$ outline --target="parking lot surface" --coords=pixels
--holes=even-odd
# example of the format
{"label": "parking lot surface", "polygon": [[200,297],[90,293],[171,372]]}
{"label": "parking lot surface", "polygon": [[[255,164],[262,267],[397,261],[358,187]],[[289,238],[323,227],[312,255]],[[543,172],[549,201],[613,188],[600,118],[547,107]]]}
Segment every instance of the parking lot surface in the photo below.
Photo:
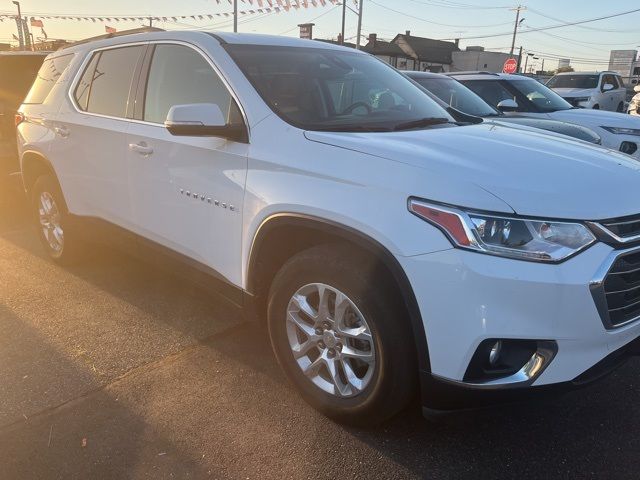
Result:
{"label": "parking lot surface", "polygon": [[91,261],[62,269],[44,258],[18,196],[5,194],[0,207],[0,479],[149,478],[291,479],[533,478],[637,478],[640,467],[640,361],[633,359],[612,375],[592,387],[544,401],[461,413],[424,421],[417,406],[382,427],[367,430],[343,427],[325,419],[302,401],[278,369],[262,328],[244,322],[239,313],[166,271],[103,247],[96,247]]}

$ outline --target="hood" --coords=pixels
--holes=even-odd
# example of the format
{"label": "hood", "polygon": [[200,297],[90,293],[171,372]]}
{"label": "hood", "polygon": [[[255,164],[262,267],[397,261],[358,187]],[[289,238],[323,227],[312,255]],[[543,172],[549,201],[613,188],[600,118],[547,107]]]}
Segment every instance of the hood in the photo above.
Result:
{"label": "hood", "polygon": [[587,97],[591,96],[594,92],[595,88],[591,89],[573,88],[553,88],[552,90],[561,96],[565,98],[582,97]]}
{"label": "hood", "polygon": [[494,122],[510,125],[526,126],[544,130],[550,133],[564,135],[595,144],[601,144],[601,137],[591,129],[575,124],[547,118],[534,117],[505,116],[500,118],[499,122]]}
{"label": "hood", "polygon": [[614,127],[633,128],[640,129],[640,118],[634,117],[627,114],[602,110],[586,109],[574,108],[576,109],[562,110],[550,113],[548,118],[580,124],[591,128],[605,126]]}
{"label": "hood", "polygon": [[[517,214],[550,218],[585,220],[598,220],[640,213],[640,164],[625,155],[581,142],[520,129],[481,124],[471,126],[418,130],[402,132],[376,133],[304,132],[309,140],[396,161],[424,169],[426,178],[445,178],[461,188],[469,182],[493,194],[509,205]],[[406,192],[435,201],[443,199],[431,198],[428,192]]]}

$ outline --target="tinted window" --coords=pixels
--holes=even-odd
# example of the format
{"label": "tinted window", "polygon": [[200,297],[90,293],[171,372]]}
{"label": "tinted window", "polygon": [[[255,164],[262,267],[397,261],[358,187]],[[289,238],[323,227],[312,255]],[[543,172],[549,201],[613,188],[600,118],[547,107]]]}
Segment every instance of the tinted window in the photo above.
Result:
{"label": "tinted window", "polygon": [[449,78],[435,77],[415,77],[414,80],[430,92],[452,107],[467,114],[482,117],[498,115],[498,112],[472,91],[457,81]]}
{"label": "tinted window", "polygon": [[462,83],[470,88],[480,96],[488,103],[495,107],[502,100],[509,98],[513,99],[519,104],[518,111],[551,112],[574,108],[555,92],[546,86],[535,80],[527,78],[521,78],[510,80],[467,80],[461,79]]}
{"label": "tinted window", "polygon": [[552,78],[547,82],[547,86],[551,88],[569,88],[590,89],[597,88],[599,79],[599,75],[591,75],[577,74],[575,75],[570,74],[566,75],[559,75]]}
{"label": "tinted window", "polygon": [[614,76],[612,75],[604,75],[603,77],[602,84],[602,88],[604,88],[604,85],[609,84],[613,85],[614,88],[618,88],[618,85],[616,80]]}
{"label": "tinted window", "polygon": [[191,48],[179,45],[160,45],[155,48],[154,56],[152,60],[147,85],[145,101],[144,120],[155,123],[164,123],[170,108],[175,105],[202,103],[212,103],[217,104],[226,116],[229,123],[234,123],[240,120],[239,110],[226,87],[212,67],[203,56]]}
{"label": "tinted window", "polygon": [[135,46],[106,50],[98,53],[95,68],[91,71],[93,60],[89,65],[76,91],[76,96],[84,103],[79,106],[89,112],[116,117],[126,117],[128,100],[132,81],[138,60],[145,48],[144,46]]}
{"label": "tinted window", "polygon": [[519,105],[518,111],[522,111],[522,107],[515,94],[499,81],[490,81],[471,80],[462,82],[470,89],[483,99],[487,103],[495,108],[502,101],[507,99],[516,101]]}
{"label": "tinted window", "polygon": [[420,88],[393,68],[371,56],[348,51],[312,48],[246,45],[235,44],[225,47],[266,103],[285,121],[305,129],[351,131],[391,130],[399,128],[423,128],[411,122],[437,118],[441,122],[454,122],[449,114]]}
{"label": "tinted window", "polygon": [[67,67],[74,55],[65,55],[44,61],[26,98],[24,103],[43,103],[55,84]]}
{"label": "tinted window", "polygon": [[94,74],[96,65],[100,55],[99,53],[93,56],[75,89],[75,99],[81,109],[86,111],[87,107],[90,89]]}

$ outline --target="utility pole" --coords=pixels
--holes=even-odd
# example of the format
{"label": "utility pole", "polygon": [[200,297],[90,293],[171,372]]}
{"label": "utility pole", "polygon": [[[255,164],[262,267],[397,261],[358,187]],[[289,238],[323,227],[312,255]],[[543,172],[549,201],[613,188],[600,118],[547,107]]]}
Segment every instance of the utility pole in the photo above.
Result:
{"label": "utility pole", "polygon": [[20,50],[24,50],[24,41],[23,20],[21,14],[21,7],[19,2],[17,1],[13,1],[12,3],[17,6],[18,15],[16,20],[17,28],[18,28],[19,46]]}
{"label": "utility pole", "polygon": [[527,7],[519,6],[511,10],[516,10],[516,17],[515,21],[513,34],[511,47],[510,52],[510,56],[513,57],[514,50],[517,31],[520,21],[520,12],[527,9],[525,8]]}
{"label": "utility pole", "polygon": [[520,73],[521,62],[523,50],[523,48],[524,47],[520,46],[518,59],[517,64],[517,72]]}
{"label": "utility pole", "polygon": [[149,26],[150,28],[153,27],[153,17],[149,17]]}
{"label": "utility pole", "polygon": [[[357,31],[356,49],[360,50],[361,32],[362,23],[363,11],[363,6],[364,0],[359,0],[358,18]],[[343,34],[343,39],[344,37],[344,32]],[[346,0],[344,0],[345,2],[346,4]]]}
{"label": "utility pole", "polygon": [[346,10],[346,6],[347,0],[342,0],[342,8],[343,6],[342,13],[342,21],[341,36],[341,40],[340,45],[344,45],[345,30]]}
{"label": "utility pole", "polygon": [[234,20],[234,24],[233,22],[234,28],[234,33],[237,33],[238,29],[238,0],[234,0],[234,5],[233,3],[234,11],[233,9]]}

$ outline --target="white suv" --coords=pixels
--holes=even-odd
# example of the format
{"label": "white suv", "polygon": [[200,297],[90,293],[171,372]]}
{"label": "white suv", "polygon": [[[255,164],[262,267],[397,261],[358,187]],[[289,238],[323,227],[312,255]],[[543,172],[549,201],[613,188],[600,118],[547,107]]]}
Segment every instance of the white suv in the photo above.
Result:
{"label": "white suv", "polygon": [[307,40],[245,34],[193,32],[156,32],[120,36],[74,45],[50,56],[22,108],[18,130],[22,175],[44,248],[55,261],[66,262],[78,257],[93,237],[123,240],[127,249],[169,264],[214,290],[258,319],[266,317],[273,348],[283,369],[307,401],[335,420],[361,424],[380,422],[407,406],[419,385],[423,406],[444,410],[569,386],[594,379],[636,351],[640,329],[640,166],[624,155],[581,142],[495,125],[461,125],[411,81],[374,57],[358,51]]}
{"label": "white suv", "polygon": [[614,72],[572,72],[557,74],[548,81],[546,85],[557,93],[573,106],[578,107],[623,112],[626,99],[626,88],[620,75]]}

